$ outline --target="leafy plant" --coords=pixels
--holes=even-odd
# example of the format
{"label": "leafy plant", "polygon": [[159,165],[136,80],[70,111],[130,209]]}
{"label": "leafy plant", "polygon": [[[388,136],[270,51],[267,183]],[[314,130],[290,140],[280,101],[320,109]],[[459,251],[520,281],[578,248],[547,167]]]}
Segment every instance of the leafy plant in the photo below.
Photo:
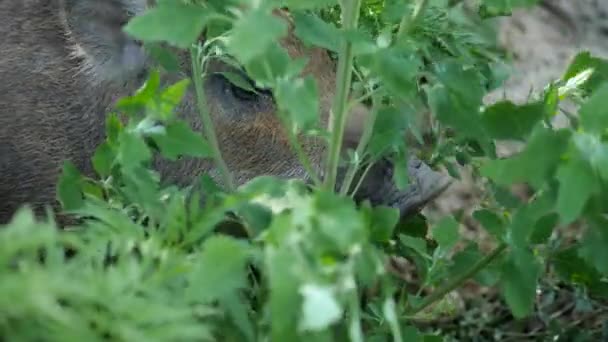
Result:
{"label": "leafy plant", "polygon": [[[162,66],[171,67],[171,58],[159,43],[190,51],[194,77],[162,89],[158,69],[135,95],[121,100],[116,110],[129,118],[124,124],[116,112],[107,116],[107,138],[92,159],[98,179],[84,178],[74,166],[66,164],[57,192],[65,210],[84,218],[82,224],[59,232],[53,222],[35,221],[32,212],[24,207],[0,233],[0,336],[7,340],[317,340],[440,340],[439,336],[415,328],[418,318],[434,318],[455,309],[447,295],[470,280],[499,289],[512,314],[518,319],[532,314],[540,279],[554,270],[563,282],[582,288],[589,297],[608,299],[608,224],[606,216],[608,168],[608,63],[585,52],[579,53],[561,79],[549,85],[538,97],[523,105],[504,101],[483,108],[482,97],[502,81],[501,59],[490,41],[471,29],[470,21],[508,12],[512,5],[530,5],[532,1],[486,1],[479,5],[476,19],[458,2],[421,0],[414,2],[348,0],[223,1],[185,2],[166,0],[130,22],[124,29],[157,51]],[[256,82],[272,88],[289,134],[326,134],[329,146],[325,174],[310,190],[301,181],[259,177],[236,189],[220,153],[202,89],[207,64],[214,57],[239,63]],[[436,139],[430,148],[434,160],[454,169],[454,162],[473,166],[487,181],[485,201],[474,217],[496,241],[494,249],[486,253],[459,234],[459,221],[451,215],[430,226],[421,218],[400,223],[395,209],[355,204],[350,195],[362,161],[374,161],[390,153],[397,167],[396,182],[406,186],[405,156],[410,152],[402,134],[423,137],[412,119],[427,108],[432,113]],[[338,60],[337,89],[329,128],[319,126],[315,83],[298,75],[302,64],[290,58],[277,41],[286,33],[286,24],[271,12],[281,6],[289,7],[296,26],[296,35],[306,43],[330,49]],[[214,160],[222,176],[221,187],[206,175],[189,188],[164,186],[150,165],[156,150],[169,160],[183,155]],[[351,101],[370,102],[373,114],[358,148],[352,154],[344,184],[336,184],[340,145]],[[192,81],[205,127],[203,136],[176,118],[174,110]],[[581,106],[578,115],[568,113],[572,127],[556,128],[550,123],[564,100],[574,100]],[[522,141],[526,148],[509,158],[496,158],[495,143],[504,140]],[[511,196],[507,187],[520,183],[529,184],[534,194],[526,201]],[[575,222],[584,226],[584,237],[571,242],[559,237]],[[244,227],[245,239],[216,231],[228,222]],[[419,281],[411,281],[395,265],[409,264]],[[203,29],[207,32],[206,42],[197,41]]]}

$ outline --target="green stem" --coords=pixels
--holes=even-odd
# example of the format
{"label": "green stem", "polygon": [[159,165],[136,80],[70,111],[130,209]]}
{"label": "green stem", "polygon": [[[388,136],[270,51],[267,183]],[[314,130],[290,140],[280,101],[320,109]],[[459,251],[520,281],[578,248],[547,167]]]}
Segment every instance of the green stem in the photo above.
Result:
{"label": "green stem", "polygon": [[410,17],[406,16],[403,17],[398,30],[397,35],[397,39],[401,39],[405,35],[409,34],[412,29],[413,29],[424,12],[429,3],[429,0],[418,0],[411,16]]}
{"label": "green stem", "polygon": [[[345,39],[341,42],[336,85],[336,95],[329,120],[329,130],[331,133],[331,139],[326,162],[325,179],[325,187],[332,191],[335,189],[336,179],[342,145],[342,141],[346,123],[347,115],[347,105],[352,78],[353,60],[352,43]],[[342,6],[343,30],[351,30],[357,27],[359,16],[361,0],[342,0]]]}
{"label": "green stem", "polygon": [[[371,138],[373,132],[373,128],[377,117],[377,110],[374,108],[372,110],[367,118],[363,132],[355,152],[358,157],[362,156],[365,149],[368,143]],[[358,163],[349,165],[348,169],[343,182],[341,186],[340,193],[343,195],[349,191],[353,181],[356,173],[359,167]],[[371,107],[376,107],[375,106],[375,98],[374,101],[374,105]]]}
{"label": "green stem", "polygon": [[198,47],[191,47],[191,55],[193,75],[199,113],[203,122],[203,128],[206,137],[211,146],[213,153],[213,157],[218,168],[224,184],[228,191],[233,191],[235,187],[231,174],[221,154],[211,115],[206,105],[206,99],[203,87],[202,62],[199,57]]}
{"label": "green stem", "polygon": [[495,248],[492,252],[480,260],[468,270],[462,273],[423,299],[421,303],[407,312],[407,315],[412,316],[423,310],[442,298],[449,293],[461,286],[466,281],[477,274],[481,270],[492,262],[506,250],[508,244],[502,243]]}
{"label": "green stem", "polygon": [[312,166],[310,159],[303,149],[297,138],[297,136],[289,126],[288,120],[282,120],[283,127],[285,128],[288,136],[289,141],[296,154],[296,156],[316,186],[321,185],[321,182],[315,170]]}

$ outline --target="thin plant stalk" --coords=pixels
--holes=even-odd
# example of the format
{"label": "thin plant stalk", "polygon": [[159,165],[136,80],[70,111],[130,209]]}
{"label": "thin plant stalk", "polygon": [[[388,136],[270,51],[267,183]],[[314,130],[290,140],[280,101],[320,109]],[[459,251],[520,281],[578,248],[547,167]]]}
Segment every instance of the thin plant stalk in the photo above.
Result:
{"label": "thin plant stalk", "polygon": [[397,34],[397,39],[399,39],[406,35],[410,33],[411,31],[416,25],[426,9],[429,3],[429,0],[418,0],[411,16],[404,16],[399,26]]}
{"label": "thin plant stalk", "polygon": [[[339,161],[342,148],[342,141],[347,120],[347,107],[352,77],[353,61],[353,47],[351,42],[347,40],[343,40],[340,45],[336,87],[336,94],[328,123],[331,134],[330,143],[326,160],[325,169],[325,187],[332,191],[335,189]],[[358,24],[361,0],[343,0],[341,6],[343,30],[351,30],[356,28]]]}
{"label": "thin plant stalk", "polygon": [[200,58],[198,46],[193,46],[190,51],[192,64],[193,76],[199,113],[203,122],[203,130],[212,150],[214,160],[219,171],[224,184],[228,191],[233,191],[235,187],[231,174],[221,154],[218,141],[212,119],[209,111],[206,105],[206,98],[203,87],[202,66],[203,63]]}
{"label": "thin plant stalk", "polygon": [[[367,118],[362,135],[355,151],[356,156],[362,156],[368,143],[371,138],[377,115],[377,111],[375,108],[376,99],[372,94],[373,103],[372,110]],[[356,173],[359,167],[359,162],[349,165],[340,190],[340,194],[345,195],[350,189]],[[364,175],[360,178],[363,179]]]}
{"label": "thin plant stalk", "polygon": [[410,310],[406,314],[409,316],[413,316],[441,299],[446,295],[461,286],[466,281],[476,275],[476,274],[487,266],[503,253],[507,249],[507,244],[501,243],[491,252],[479,261],[468,270],[455,277],[422,300],[420,304]]}

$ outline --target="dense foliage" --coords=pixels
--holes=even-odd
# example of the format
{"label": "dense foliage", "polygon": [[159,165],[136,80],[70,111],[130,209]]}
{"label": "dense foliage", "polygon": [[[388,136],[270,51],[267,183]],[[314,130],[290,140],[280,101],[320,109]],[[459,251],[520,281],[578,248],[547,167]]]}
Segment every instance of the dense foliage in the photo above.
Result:
{"label": "dense foliage", "polygon": [[[491,32],[493,16],[508,14],[513,6],[533,5],[535,1],[485,1],[471,8],[458,1],[437,0],[399,1],[322,0],[252,1],[242,0],[164,1],[129,23],[124,29],[147,44],[158,56],[159,67],[138,92],[120,102],[116,112],[107,115],[107,138],[92,159],[98,178],[89,180],[67,162],[57,192],[65,210],[85,218],[81,225],[60,232],[52,222],[37,221],[26,207],[0,233],[0,336],[7,341],[39,340],[52,341],[111,340],[148,341],[200,340],[441,341],[441,337],[415,327],[416,317],[432,318],[455,309],[447,295],[468,280],[499,289],[513,315],[520,319],[533,313],[538,281],[551,272],[589,298],[608,299],[608,182],[608,62],[582,51],[561,77],[524,105],[503,101],[483,107],[483,97],[505,79],[506,69]],[[207,62],[215,57],[236,62],[258,83],[272,89],[289,133],[326,135],[330,147],[325,179],[309,189],[300,181],[260,177],[237,189],[219,186],[206,174],[188,189],[162,185],[149,165],[154,152],[172,160],[182,155],[222,160],[207,131],[204,137],[177,119],[173,110],[189,85],[196,88],[202,116],[208,115],[201,86]],[[334,104],[335,127],[343,126],[350,92],[373,107],[372,121],[350,163],[353,175],[363,160],[374,160],[390,153],[397,167],[395,182],[406,187],[405,156],[412,151],[403,136],[409,134],[424,147],[425,155],[458,177],[458,165],[469,165],[487,183],[483,206],[473,216],[496,241],[490,252],[459,235],[459,217],[448,216],[431,225],[422,216],[400,223],[396,209],[354,205],[347,183],[338,193],[333,191],[340,137],[318,125],[316,84],[299,76],[301,61],[291,59],[277,41],[286,33],[286,22],[270,13],[281,5],[289,8],[296,24],[296,35],[306,43],[329,49],[339,61],[338,88]],[[158,74],[177,64],[162,43],[190,51],[196,77],[161,89]],[[561,128],[553,124],[560,102],[568,100],[580,105],[579,113],[568,113],[569,126]],[[522,142],[522,151],[508,158],[497,158],[495,144],[505,140]],[[418,282],[408,282],[391,266],[395,260],[410,260]],[[526,200],[510,195],[509,186],[526,182],[533,194]],[[226,220],[240,227],[245,239],[215,232]],[[432,113],[431,133],[421,130],[419,113]],[[568,240],[561,234],[576,224],[582,228],[582,237]],[[117,113],[129,115],[128,124],[122,125]],[[202,45],[197,38],[207,29],[207,39]],[[223,174],[223,184],[229,184],[230,173]],[[205,206],[199,205],[200,194],[205,194]],[[235,85],[244,84],[233,74]]]}

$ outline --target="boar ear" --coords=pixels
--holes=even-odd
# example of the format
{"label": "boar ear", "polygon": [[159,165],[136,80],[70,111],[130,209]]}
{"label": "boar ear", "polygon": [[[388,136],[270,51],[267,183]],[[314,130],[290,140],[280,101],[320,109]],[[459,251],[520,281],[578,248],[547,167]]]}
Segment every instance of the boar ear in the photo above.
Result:
{"label": "boar ear", "polygon": [[146,7],[146,0],[61,0],[61,17],[66,35],[71,44],[72,56],[81,60],[81,70],[90,75],[92,82],[123,82],[135,79],[144,73],[147,59],[143,46],[123,32],[123,26],[135,15],[142,13]]}

